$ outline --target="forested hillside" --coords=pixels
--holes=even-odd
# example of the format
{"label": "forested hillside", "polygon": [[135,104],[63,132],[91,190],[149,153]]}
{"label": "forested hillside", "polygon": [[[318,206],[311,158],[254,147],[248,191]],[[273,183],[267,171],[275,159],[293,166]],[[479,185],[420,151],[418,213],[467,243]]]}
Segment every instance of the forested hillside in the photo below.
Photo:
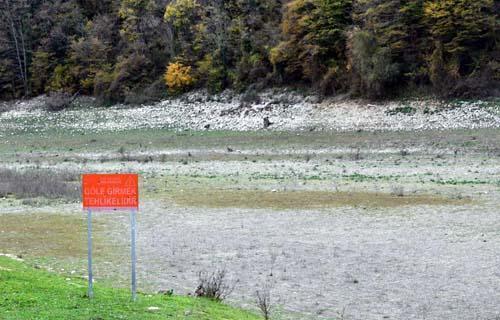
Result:
{"label": "forested hillside", "polygon": [[308,87],[324,95],[344,93],[371,98],[380,98],[403,93],[423,92],[445,96],[483,96],[495,94],[500,80],[500,1],[491,0],[166,0],[0,0],[0,98],[6,99],[32,96],[55,91],[93,95],[105,101],[137,102],[180,93],[197,88],[206,88],[213,93],[229,88],[241,91],[272,86]]}

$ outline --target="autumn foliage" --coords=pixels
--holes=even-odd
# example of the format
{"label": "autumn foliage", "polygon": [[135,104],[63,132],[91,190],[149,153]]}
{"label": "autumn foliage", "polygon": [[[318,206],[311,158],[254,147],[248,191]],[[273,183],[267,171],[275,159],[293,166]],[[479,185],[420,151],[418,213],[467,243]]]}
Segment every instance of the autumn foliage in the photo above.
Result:
{"label": "autumn foliage", "polygon": [[325,95],[342,93],[371,98],[383,98],[400,94],[413,94],[412,90],[436,95],[460,97],[500,95],[500,2],[493,0],[236,0],[134,0],[112,1],[62,0],[30,1],[0,1],[0,99],[18,98],[56,91],[77,92],[110,101],[137,102],[141,99],[160,99],[170,94],[197,88],[207,88],[210,93],[230,88],[241,91],[251,88],[266,88],[272,86],[287,86],[308,88]]}
{"label": "autumn foliage", "polygon": [[191,66],[185,66],[181,63],[175,62],[168,65],[164,76],[165,82],[170,92],[175,93],[183,92],[190,87],[194,83],[194,79],[191,73]]}

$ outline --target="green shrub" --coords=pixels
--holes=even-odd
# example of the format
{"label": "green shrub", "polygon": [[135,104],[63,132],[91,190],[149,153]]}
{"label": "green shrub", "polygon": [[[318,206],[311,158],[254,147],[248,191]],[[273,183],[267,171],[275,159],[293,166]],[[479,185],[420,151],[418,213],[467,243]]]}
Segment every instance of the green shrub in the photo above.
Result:
{"label": "green shrub", "polygon": [[57,65],[54,70],[52,76],[46,89],[46,90],[51,91],[56,91],[75,92],[78,86],[78,82],[75,78],[70,65],[66,64],[64,65]]}
{"label": "green shrub", "polygon": [[200,78],[204,80],[207,88],[209,92],[216,93],[221,92],[225,88],[226,80],[226,73],[223,67],[219,63],[215,62],[211,54],[206,54],[203,59],[197,62],[197,70],[200,76]]}
{"label": "green shrub", "polygon": [[350,38],[350,61],[351,71],[354,78],[355,89],[358,93],[366,95],[373,98],[378,98],[387,94],[391,86],[400,74],[400,69],[398,64],[392,61],[391,53],[389,48],[379,46],[374,35],[367,31],[355,30]]}

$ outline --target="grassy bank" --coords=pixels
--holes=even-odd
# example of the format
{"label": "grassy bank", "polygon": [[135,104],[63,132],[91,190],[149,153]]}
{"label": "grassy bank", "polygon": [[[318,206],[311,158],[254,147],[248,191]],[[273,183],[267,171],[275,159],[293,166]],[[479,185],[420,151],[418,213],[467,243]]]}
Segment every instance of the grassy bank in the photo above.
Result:
{"label": "grassy bank", "polygon": [[98,284],[95,285],[95,298],[91,301],[85,297],[86,291],[86,283],[84,279],[74,278],[66,278],[40,270],[34,269],[21,262],[0,256],[0,319],[6,319],[105,319],[258,319],[258,317],[250,313],[205,299],[179,296],[153,295],[139,294],[137,303],[130,302],[130,295],[127,290],[117,289],[102,286]]}

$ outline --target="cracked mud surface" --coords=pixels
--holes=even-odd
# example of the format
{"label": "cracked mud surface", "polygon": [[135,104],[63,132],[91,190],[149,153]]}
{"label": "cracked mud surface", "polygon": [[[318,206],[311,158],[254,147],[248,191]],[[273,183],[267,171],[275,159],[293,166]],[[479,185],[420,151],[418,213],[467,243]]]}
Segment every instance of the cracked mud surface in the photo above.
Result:
{"label": "cracked mud surface", "polygon": [[[199,272],[225,268],[230,279],[237,282],[229,301],[233,304],[255,309],[254,292],[269,282],[278,319],[336,319],[342,314],[345,319],[496,319],[500,312],[500,130],[484,130],[389,134],[323,133],[301,140],[291,133],[278,140],[243,133],[234,137],[178,137],[162,145],[151,135],[152,147],[145,148],[136,144],[127,145],[127,156],[98,147],[85,154],[60,137],[56,146],[37,149],[35,141],[32,146],[2,147],[6,151],[0,160],[3,167],[48,167],[54,170],[91,171],[139,171],[142,177],[142,199],[138,222],[138,271],[141,290],[148,291],[173,288],[177,294],[192,293],[196,287]],[[128,213],[98,213],[95,217],[102,247],[107,241],[112,246],[96,257],[96,272],[98,281],[114,280],[120,286],[128,286]],[[27,256],[47,253],[30,249],[25,241],[15,245],[1,218],[24,213],[82,215],[79,203],[56,203],[40,208],[24,205],[16,199],[3,199],[0,209],[0,252],[15,253],[24,252]],[[85,271],[85,256],[72,266],[82,275]],[[54,238],[37,234],[37,245]],[[412,198],[441,200],[411,202]],[[155,155],[152,160],[143,160],[144,155]],[[83,231],[80,242],[85,247],[85,235]],[[33,228],[21,228],[27,235]],[[51,229],[45,222],[41,227]]]}

